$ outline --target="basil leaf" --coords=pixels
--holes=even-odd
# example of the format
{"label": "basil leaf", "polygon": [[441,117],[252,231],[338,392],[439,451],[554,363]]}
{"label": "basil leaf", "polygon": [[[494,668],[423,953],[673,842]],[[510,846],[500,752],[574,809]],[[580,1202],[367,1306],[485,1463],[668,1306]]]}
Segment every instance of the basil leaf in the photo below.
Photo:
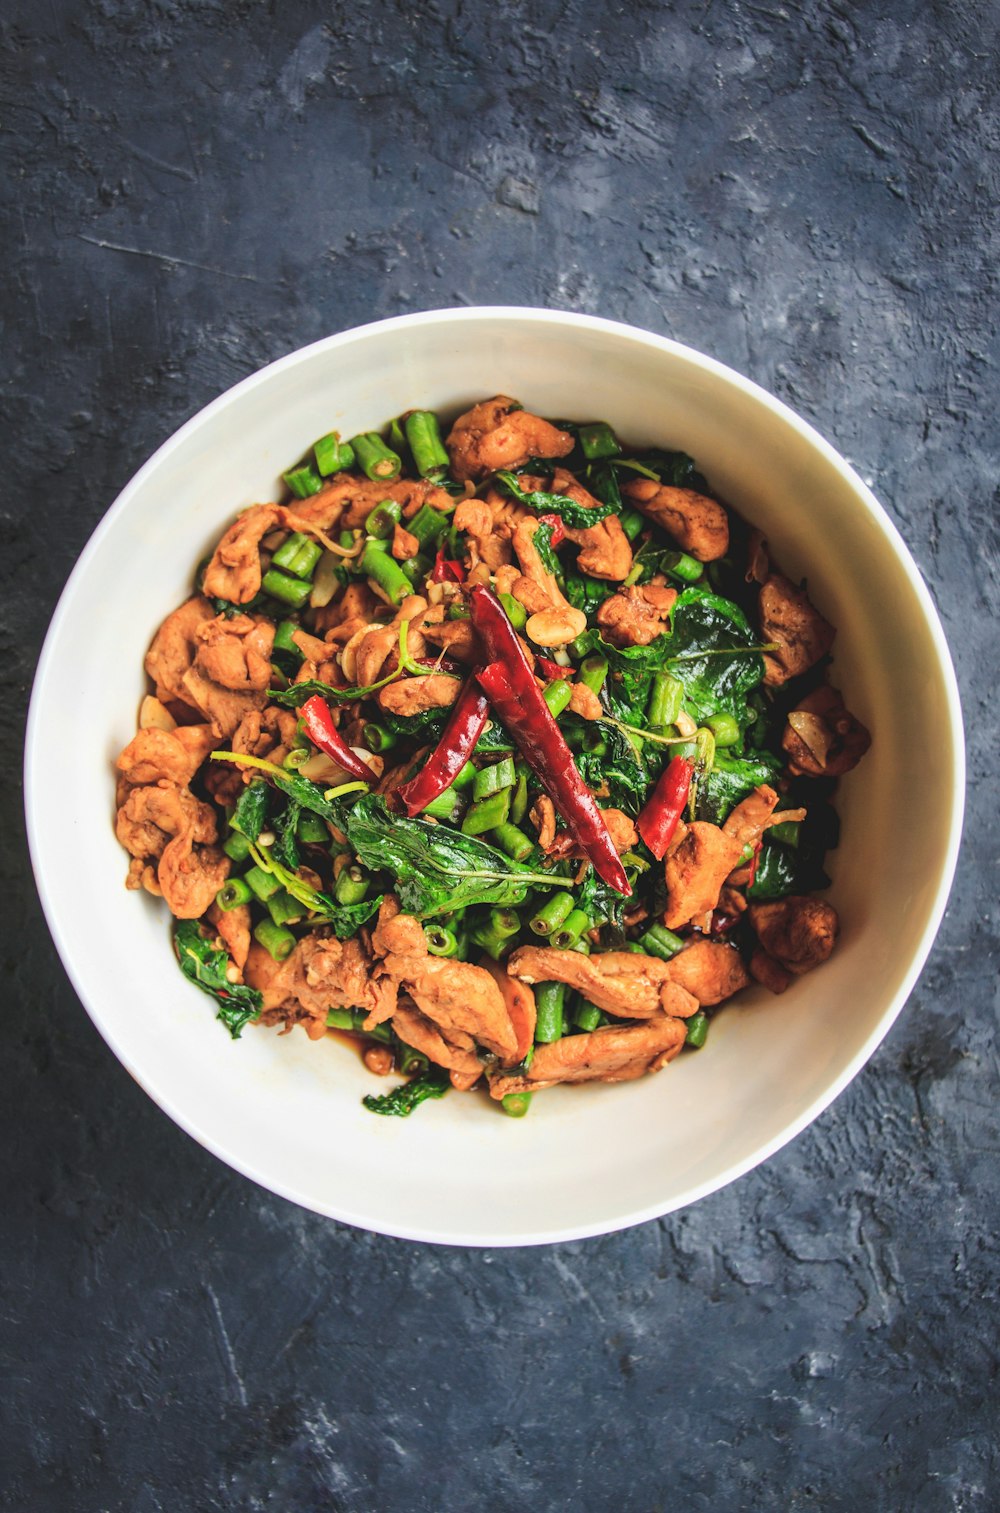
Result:
{"label": "basil leaf", "polygon": [[699,722],[721,711],[731,714],[742,727],[747,723],[747,696],[764,676],[764,665],[762,655],[753,649],[757,644],[757,636],[742,611],[733,602],[699,587],[692,587],[679,596],[672,609],[667,662],[670,670],[684,685],[686,706]]}
{"label": "basil leaf", "polygon": [[699,780],[697,792],[698,819],[721,825],[736,806],[761,784],[773,784],[783,769],[779,759],[765,752],[752,752],[741,758],[727,756],[724,751],[717,750],[711,770]]}
{"label": "basil leaf", "polygon": [[366,1109],[377,1114],[387,1116],[408,1117],[417,1106],[425,1100],[441,1098],[448,1090],[450,1082],[446,1074],[427,1073],[399,1085],[384,1095],[366,1095],[362,1100]]}
{"label": "basil leaf", "polygon": [[515,474],[504,471],[497,471],[493,478],[507,494],[519,503],[535,510],[541,514],[556,513],[570,529],[584,529],[594,526],[615,511],[611,503],[601,503],[593,507],[581,505],[566,495],[544,491],[522,492]]}
{"label": "basil leaf", "polygon": [[296,829],[302,806],[294,799],[286,805],[284,812],[272,821],[275,839],[269,853],[281,864],[295,873],[301,862],[301,854],[296,835]]}
{"label": "basil leaf", "polygon": [[580,751],[575,754],[575,762],[584,780],[591,789],[598,789],[606,783],[608,791],[608,800],[601,799],[602,805],[616,807],[631,815],[637,815],[642,806],[650,781],[649,775],[633,744],[624,731],[606,721],[588,723],[588,729],[599,728],[607,747],[603,754]]}
{"label": "basil leaf", "polygon": [[251,841],[256,842],[264,826],[267,815],[269,796],[268,785],[260,779],[244,787],[236,804],[232,828],[239,831]]}
{"label": "basil leaf", "polygon": [[234,1039],[239,1039],[244,1026],[258,1017],[261,1011],[263,1000],[260,992],[244,984],[231,984],[225,976],[231,961],[226,951],[214,949],[210,939],[205,937],[198,921],[180,920],[175,923],[173,945],[180,968],[186,977],[214,999],[219,1006],[217,1015]]}
{"label": "basil leaf", "polygon": [[446,825],[391,814],[380,795],[365,795],[353,805],[344,823],[350,844],[361,863],[375,871],[387,871],[395,877],[394,888],[403,911],[424,919],[473,904],[515,905],[524,901],[530,885],[559,886],[564,880],[524,868],[476,837],[467,836]]}

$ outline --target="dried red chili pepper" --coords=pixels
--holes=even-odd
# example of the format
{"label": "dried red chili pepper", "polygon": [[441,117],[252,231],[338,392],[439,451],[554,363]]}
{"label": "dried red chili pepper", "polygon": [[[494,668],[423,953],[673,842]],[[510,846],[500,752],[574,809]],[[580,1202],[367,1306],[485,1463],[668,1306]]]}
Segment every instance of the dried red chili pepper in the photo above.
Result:
{"label": "dried red chili pepper", "polygon": [[640,813],[636,823],[639,834],[657,860],[662,860],[676,829],[686,803],[694,769],[693,763],[682,757],[673,757],[664,770],[650,798]]}
{"label": "dried red chili pepper", "polygon": [[565,539],[566,535],[565,524],[561,517],[555,513],[548,513],[538,516],[539,523],[547,525],[551,528],[550,546],[555,550]]}
{"label": "dried red chili pepper", "polygon": [[758,841],[755,846],[749,866],[749,873],[746,885],[747,892],[752,887],[756,876],[760,858],[762,846],[762,841]]}
{"label": "dried red chili pepper", "polygon": [[443,547],[437,553],[431,576],[432,582],[439,583],[449,581],[461,584],[465,579],[465,574],[461,563],[453,559],[446,559]]}
{"label": "dried red chili pepper", "polygon": [[486,698],[477,685],[474,677],[470,677],[453,707],[437,747],[416,776],[397,790],[408,814],[412,817],[422,812],[428,804],[448,788],[471,755],[487,722],[488,706]]}
{"label": "dried red chili pepper", "polygon": [[574,668],[561,666],[550,659],[536,654],[536,666],[547,679],[571,679],[574,675]]}
{"label": "dried red chili pepper", "polygon": [[299,710],[299,715],[305,725],[306,733],[314,745],[351,776],[368,783],[375,783],[378,779],[373,771],[345,742],[335,727],[329,706],[318,693],[305,701]]}
{"label": "dried red chili pepper", "polygon": [[523,648],[499,601],[488,589],[478,584],[469,595],[472,622],[493,661],[477,675],[495,709],[538,779],[601,878],[626,897],[633,893],[596,800],[580,776],[571,752],[538,687]]}

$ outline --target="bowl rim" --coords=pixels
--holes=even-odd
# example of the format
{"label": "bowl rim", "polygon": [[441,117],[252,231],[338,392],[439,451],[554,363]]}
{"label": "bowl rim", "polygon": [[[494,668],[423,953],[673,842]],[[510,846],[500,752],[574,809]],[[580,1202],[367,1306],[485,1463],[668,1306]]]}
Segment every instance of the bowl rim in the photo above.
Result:
{"label": "bowl rim", "polygon": [[[680,1210],[720,1189],[762,1164],[806,1129],[843,1092],[884,1040],[910,995],[929,954],[944,915],[957,864],[965,806],[966,762],[964,730],[957,677],[936,606],[903,538],[887,512],[854,469],[818,431],[781,400],[728,365],[687,344],[623,322],[587,314],[540,307],[485,305],[435,308],[376,320],[317,339],[256,370],[202,407],[166,439],[127,482],[95,528],[69,576],[54,609],[34,675],[26,729],[24,767],[24,810],[33,875],[45,918],[65,972],[96,1028],[129,1074],[172,1121],[220,1160],[267,1190],[323,1216],[390,1237],[425,1243],[482,1248],[552,1244],[613,1233]],[[937,883],[923,933],[899,987],[860,1049],[812,1102],[775,1135],[710,1178],[693,1185],[666,1203],[653,1203],[605,1221],[489,1237],[411,1225],[397,1227],[333,1203],[320,1203],[293,1184],[266,1180],[235,1150],[209,1135],[126,1055],[103,1020],[99,1002],[86,991],[48,890],[43,852],[35,821],[36,793],[35,771],[49,667],[77,587],[114,524],[161,462],[218,413],[276,374],[323,350],[334,350],[370,336],[425,326],[459,324],[469,321],[516,321],[609,334],[682,359],[734,386],[790,426],[830,464],[859,499],[887,539],[919,605],[930,634],[947,705],[953,779],[948,841],[939,862]]]}

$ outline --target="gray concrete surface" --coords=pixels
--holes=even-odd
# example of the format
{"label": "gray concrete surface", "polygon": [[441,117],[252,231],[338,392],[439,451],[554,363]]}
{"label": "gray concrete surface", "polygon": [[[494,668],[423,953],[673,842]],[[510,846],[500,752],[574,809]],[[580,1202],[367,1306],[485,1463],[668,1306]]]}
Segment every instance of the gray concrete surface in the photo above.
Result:
{"label": "gray concrete surface", "polygon": [[[0,22],[4,490],[2,504],[4,1018],[0,1112],[2,1351],[0,1506],[20,1513],[355,1510],[871,1510],[986,1511],[1000,1506],[996,1440],[998,1338],[997,789],[997,4],[691,1],[388,4],[11,0]],[[784,397],[841,447],[890,508],[936,596],[959,665],[970,737],[970,812],[960,873],[940,939],[907,1011],[869,1066],[833,1108],[763,1169],[684,1213],[604,1240],[502,1255],[421,1248],[338,1227],[258,1190],[190,1142],[133,1084],[92,1028],[57,962],[29,880],[18,797],[23,713],[39,646],[63,581],[99,517],[138,465],[185,417],[257,366],[321,335],[385,314],[464,302],[545,304],[626,319],[713,353]]]}

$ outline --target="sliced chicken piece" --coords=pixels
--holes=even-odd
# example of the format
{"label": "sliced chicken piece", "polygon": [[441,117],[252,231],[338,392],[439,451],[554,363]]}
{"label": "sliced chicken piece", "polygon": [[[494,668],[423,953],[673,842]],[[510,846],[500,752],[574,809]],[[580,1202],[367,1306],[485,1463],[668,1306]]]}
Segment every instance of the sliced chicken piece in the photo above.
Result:
{"label": "sliced chicken piece", "polygon": [[513,535],[514,550],[521,567],[521,575],[514,580],[511,592],[532,616],[551,609],[571,609],[553,576],[544,565],[533,540],[542,523],[537,517],[525,517],[518,522]]}
{"label": "sliced chicken piece", "polygon": [[424,626],[423,633],[426,641],[446,654],[449,658],[467,665],[471,665],[481,660],[481,651],[470,620],[454,620]]}
{"label": "sliced chicken piece", "polygon": [[596,618],[607,640],[617,646],[648,645],[664,631],[677,596],[677,590],[651,583],[643,586],[632,586],[618,590],[600,605]]}
{"label": "sliced chicken piece", "polygon": [[835,630],[814,607],[805,592],[779,573],[771,573],[760,589],[758,604],[762,639],[768,643],[776,643],[778,650],[764,655],[766,685],[777,686],[807,671],[829,653],[835,636]]}
{"label": "sliced chicken piece", "polygon": [[118,757],[116,765],[126,782],[134,786],[143,786],[167,781],[181,788],[187,787],[217,742],[213,726],[201,724],[175,727],[171,732],[155,728],[140,730]]}
{"label": "sliced chicken piece", "polygon": [[[577,563],[578,570],[592,577],[607,581],[623,581],[633,566],[633,555],[631,545],[616,515],[609,515],[595,526],[575,528],[566,525],[566,536],[580,548]],[[584,508],[592,509],[600,506],[600,502],[576,480],[573,474],[562,468],[555,468],[550,491],[563,494]]]}
{"label": "sliced chicken piece", "polygon": [[380,707],[398,715],[411,715],[429,709],[450,707],[458,698],[462,686],[461,679],[447,674],[432,674],[424,676],[402,678],[387,685],[377,695]]}
{"label": "sliced chicken piece", "polygon": [[752,954],[749,964],[749,972],[753,979],[775,994],[783,993],[794,980],[793,976],[776,960],[759,946]]}
{"label": "sliced chicken piece", "polygon": [[594,954],[589,957],[577,952],[547,947],[523,946],[514,951],[507,962],[508,974],[532,984],[549,981],[562,982],[576,989],[591,1002],[615,1016],[626,1018],[647,1018],[661,1011],[677,1017],[686,1017],[697,1010],[697,1002],[683,987],[673,981],[669,963],[653,957],[625,951]]}
{"label": "sliced chicken piece", "polygon": [[512,1065],[522,1061],[533,1042],[536,1023],[536,1007],[534,994],[526,983],[510,976],[503,964],[484,956],[479,963],[483,970],[487,971],[496,983],[504,1000],[510,1020],[516,1034],[516,1045],[508,1060]]}
{"label": "sliced chicken piece", "polygon": [[445,443],[451,456],[453,476],[460,481],[481,479],[493,471],[521,467],[532,457],[553,458],[565,456],[573,449],[573,437],[530,412],[517,408],[517,402],[505,396],[497,396],[474,406],[456,420]]}
{"label": "sliced chicken piece", "polygon": [[723,557],[728,549],[729,539],[728,519],[724,507],[717,502],[693,490],[661,485],[652,480],[640,479],[625,485],[622,492],[632,503],[666,532],[683,550],[702,562],[709,562]]}
{"label": "sliced chicken piece", "polygon": [[668,899],[662,922],[670,929],[676,929],[716,908],[723,884],[739,860],[743,847],[742,842],[713,824],[695,821],[677,837],[665,857],[665,878]]}
{"label": "sliced chicken piece", "polygon": [[491,495],[486,499],[470,498],[459,503],[455,511],[453,523],[456,529],[468,534],[473,563],[482,562],[492,571],[513,561],[511,542],[514,526],[511,515],[516,506],[510,500],[511,510],[507,509],[505,502],[497,495]]}
{"label": "sliced chicken piece", "polygon": [[350,502],[340,522],[341,528],[352,529],[362,526],[376,505],[387,498],[401,504],[404,519],[411,519],[425,503],[445,514],[452,514],[456,501],[445,489],[428,481],[401,478],[391,483],[352,478]]}
{"label": "sliced chicken piece", "polygon": [[684,1043],[686,1030],[683,1020],[657,1014],[642,1024],[605,1026],[588,1033],[570,1035],[537,1048],[528,1073],[496,1076],[490,1079],[490,1095],[499,1100],[510,1093],[538,1090],[558,1084],[589,1081],[626,1082],[658,1070],[677,1055]]}
{"label": "sliced chicken piece", "polygon": [[742,957],[735,947],[722,942],[700,939],[695,941],[667,963],[670,979],[690,993],[701,1007],[712,1006],[724,1001],[749,984],[749,978]]}
{"label": "sliced chicken piece", "polygon": [[261,541],[282,521],[282,507],[272,503],[256,504],[242,512],[221,538],[203,576],[203,591],[209,598],[219,598],[235,604],[247,603],[260,591],[262,574],[260,556]]}
{"label": "sliced chicken piece", "polygon": [[179,919],[198,919],[210,907],[231,869],[230,859],[222,850],[210,845],[193,845],[187,835],[182,834],[172,839],[165,848],[157,868],[157,881],[161,894],[174,916]]}
{"label": "sliced chicken piece", "polygon": [[750,904],[747,914],[764,951],[792,975],[802,975],[827,960],[833,949],[839,927],[838,915],[827,901],[811,896],[790,896],[773,902]]}
{"label": "sliced chicken piece", "polygon": [[789,713],[782,737],[782,746],[789,759],[789,771],[794,775],[838,777],[853,769],[865,754],[871,743],[870,732],[845,707],[842,696],[835,688],[825,685],[801,700],[795,709]]}
{"label": "sliced chicken piece", "polygon": [[477,1054],[471,1037],[462,1035],[459,1044],[445,1038],[437,1026],[404,997],[399,1000],[392,1019],[393,1029],[405,1044],[427,1056],[430,1061],[448,1070],[452,1075],[452,1082],[459,1090],[468,1091],[483,1074],[484,1065]]}
{"label": "sliced chicken piece", "polygon": [[192,664],[182,678],[183,697],[209,721],[220,739],[231,737],[247,713],[265,706],[270,675],[270,656],[274,633],[274,624],[260,617],[237,615],[227,621],[223,615],[205,622],[197,630],[197,647]]}
{"label": "sliced chicken piece", "polygon": [[210,805],[200,802],[186,788],[180,788],[174,783],[163,780],[151,785],[132,788],[124,797],[116,818],[116,834],[119,841],[132,856],[144,859],[160,858],[171,838],[187,834],[192,843],[207,844],[215,841],[217,833],[215,815]]}
{"label": "sliced chicken piece", "polygon": [[[632,819],[622,811],[616,808],[602,808],[601,812],[615,848],[620,855],[632,849],[638,843],[638,834]],[[574,856],[583,857],[586,853],[567,831],[556,836],[547,848],[543,847],[548,856],[559,860]]]}
{"label": "sliced chicken piece", "polygon": [[571,699],[568,707],[574,713],[585,719],[594,720],[602,718],[605,712],[602,707],[599,698],[590,687],[583,683],[574,680],[571,686]]}
{"label": "sliced chicken piece", "polygon": [[302,1022],[313,1039],[325,1033],[326,1015],[331,1008],[357,1008],[366,1010],[374,1023],[391,1017],[395,1009],[396,987],[391,980],[375,981],[362,942],[356,937],[343,942],[314,932],[300,941],[282,964],[277,964],[255,944],[251,947],[244,971],[245,981],[263,993],[263,1023]]}
{"label": "sliced chicken piece", "polygon": [[444,1037],[455,1045],[463,1034],[503,1059],[511,1057],[517,1049],[518,1039],[502,994],[489,973],[477,966],[447,958],[426,955],[418,956],[391,952],[383,959],[382,972],[406,990],[422,1013],[436,1025]]}
{"label": "sliced chicken piece", "polygon": [[190,707],[190,700],[184,689],[183,679],[193,663],[198,646],[197,633],[201,626],[215,618],[213,607],[203,595],[196,595],[167,616],[154,636],[145,660],[145,669],[155,684],[159,700],[178,701]]}

